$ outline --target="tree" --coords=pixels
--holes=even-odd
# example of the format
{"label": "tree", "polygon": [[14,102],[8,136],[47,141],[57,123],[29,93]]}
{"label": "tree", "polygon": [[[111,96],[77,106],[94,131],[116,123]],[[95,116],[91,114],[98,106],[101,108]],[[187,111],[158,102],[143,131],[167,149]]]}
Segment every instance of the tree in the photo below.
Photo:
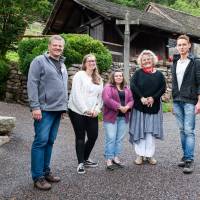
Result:
{"label": "tree", "polygon": [[22,0],[0,0],[0,56],[1,58],[5,58],[6,52],[13,47],[13,46],[16,42],[20,40],[28,24],[34,21],[38,21],[45,20],[48,16],[52,7],[52,3],[47,0],[30,0],[26,1]]}
{"label": "tree", "polygon": [[[110,0],[110,1],[124,5],[129,6],[131,6],[141,10],[145,10],[143,9],[151,2],[158,3],[164,5],[170,5],[174,3],[176,1],[174,0]],[[195,0],[197,1],[199,0]]]}
{"label": "tree", "polygon": [[177,10],[183,11],[190,14],[197,16],[200,16],[200,0],[110,0],[110,1],[121,4],[128,6],[132,6],[138,9],[143,10],[150,2],[159,3],[159,4],[168,6]]}
{"label": "tree", "polygon": [[198,0],[176,0],[175,3],[170,6],[171,7],[178,10],[183,11],[187,13],[191,14],[195,16],[200,16],[200,1]]}

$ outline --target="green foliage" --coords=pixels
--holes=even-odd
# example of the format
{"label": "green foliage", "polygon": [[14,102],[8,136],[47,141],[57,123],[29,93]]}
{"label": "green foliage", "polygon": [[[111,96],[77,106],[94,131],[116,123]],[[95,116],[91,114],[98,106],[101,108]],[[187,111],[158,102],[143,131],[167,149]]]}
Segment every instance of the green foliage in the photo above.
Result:
{"label": "green foliage", "polygon": [[26,75],[28,74],[28,71],[30,63],[35,57],[47,51],[47,47],[48,43],[47,39],[28,39],[20,42],[18,47],[19,61],[20,61],[19,66],[21,72]]}
{"label": "green foliage", "polygon": [[162,103],[162,108],[164,113],[171,112],[172,112],[172,102],[167,102],[169,103],[163,102]]}
{"label": "green foliage", "polygon": [[101,123],[103,120],[103,113],[101,111],[98,115],[98,119]]}
{"label": "green foliage", "polygon": [[6,55],[6,59],[9,61],[14,62],[18,62],[19,60],[19,56],[17,52],[13,51],[8,51]]}
{"label": "green foliage", "polygon": [[14,48],[15,50],[15,45],[22,37],[28,24],[36,20],[42,20],[47,19],[48,16],[52,7],[52,3],[51,3],[47,0],[37,0],[39,1],[33,0],[26,1],[12,0],[0,0],[0,33],[0,57],[5,57],[7,51]]}
{"label": "green foliage", "polygon": [[[92,53],[96,56],[97,62],[100,72],[107,70],[111,65],[112,61],[112,57],[108,49],[105,47],[103,45],[100,41],[96,40],[91,37],[87,35],[73,34],[64,34],[62,35],[66,42],[63,54],[66,58],[65,63],[68,67],[72,64],[74,63],[81,64],[83,57],[87,54]],[[47,49],[48,43],[47,39],[27,39],[29,40],[24,40],[19,43],[18,51],[20,59],[20,70],[23,74],[27,75],[30,64],[33,59],[37,56],[44,53]]]}
{"label": "green foliage", "polygon": [[111,1],[120,4],[128,6],[132,6],[138,9],[143,10],[144,10],[147,5],[151,2],[157,3],[159,4],[168,6],[175,9],[176,10],[184,11],[185,12],[191,14],[195,16],[200,16],[200,1],[198,0],[109,0]]}
{"label": "green foliage", "polygon": [[200,1],[194,0],[190,1],[192,0],[188,1],[190,0],[176,0],[176,2],[172,5],[171,6],[172,8],[177,9],[181,11],[183,11],[187,13],[191,14],[195,16],[200,16]]}
{"label": "green foliage", "polygon": [[8,65],[6,61],[2,59],[0,59],[0,99],[3,99],[4,95],[5,97],[6,84],[7,78],[8,80],[9,70]]}

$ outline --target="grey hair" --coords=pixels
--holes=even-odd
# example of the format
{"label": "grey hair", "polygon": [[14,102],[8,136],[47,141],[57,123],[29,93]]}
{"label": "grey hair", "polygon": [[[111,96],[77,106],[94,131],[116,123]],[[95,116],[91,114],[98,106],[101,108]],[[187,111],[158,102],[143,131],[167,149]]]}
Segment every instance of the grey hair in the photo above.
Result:
{"label": "grey hair", "polygon": [[47,44],[51,44],[53,40],[63,41],[62,42],[64,46],[65,44],[65,40],[63,39],[64,38],[59,35],[52,35],[49,39],[49,43]]}
{"label": "grey hair", "polygon": [[153,64],[154,66],[158,63],[158,59],[156,55],[150,50],[143,50],[138,57],[137,62],[141,67],[141,60],[143,55],[150,55],[152,58]]}

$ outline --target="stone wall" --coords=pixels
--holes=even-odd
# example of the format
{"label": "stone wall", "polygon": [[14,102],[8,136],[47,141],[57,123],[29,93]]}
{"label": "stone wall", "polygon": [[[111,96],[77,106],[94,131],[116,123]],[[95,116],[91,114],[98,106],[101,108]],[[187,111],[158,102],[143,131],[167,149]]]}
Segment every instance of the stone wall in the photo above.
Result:
{"label": "stone wall", "polygon": [[7,83],[6,92],[6,99],[4,99],[8,102],[16,102],[20,104],[28,105],[27,87],[26,86],[27,80],[26,76],[23,76],[19,70],[17,65],[15,64],[17,63],[14,63],[10,65],[10,72]]}
{"label": "stone wall", "polygon": [[[27,105],[28,105],[27,86],[26,88],[27,78],[23,75],[22,75],[18,68],[16,64],[11,64],[10,69],[10,74],[7,82],[6,95],[6,99],[4,99],[8,102],[16,102],[20,104]],[[157,67],[164,75],[166,79],[167,85],[167,86],[166,94],[162,96],[164,101],[169,101],[171,97],[171,76],[170,67],[171,63],[167,63],[159,62]],[[116,69],[123,69],[123,63],[113,63],[111,67],[107,72],[103,72],[101,75],[104,80],[105,84],[108,81],[110,72]],[[81,67],[81,65],[74,64],[72,67],[68,68],[69,82],[68,81],[69,86],[69,90],[70,92],[71,88],[72,79],[75,74]],[[135,63],[131,63],[133,64],[130,64],[130,77],[138,67]]]}

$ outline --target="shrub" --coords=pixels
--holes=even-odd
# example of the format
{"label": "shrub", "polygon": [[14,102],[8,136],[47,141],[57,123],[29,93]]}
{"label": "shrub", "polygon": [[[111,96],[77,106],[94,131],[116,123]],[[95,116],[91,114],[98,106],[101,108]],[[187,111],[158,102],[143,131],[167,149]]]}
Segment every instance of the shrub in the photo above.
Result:
{"label": "shrub", "polygon": [[173,108],[172,103],[173,102],[165,103],[167,102],[162,102],[162,108],[164,113],[171,112],[172,112],[172,108],[173,110],[172,106]]}
{"label": "shrub", "polygon": [[[65,48],[63,53],[66,58],[65,63],[68,67],[72,64],[79,64],[81,63],[84,56],[85,55],[91,53],[95,54],[95,55],[97,59],[97,64],[99,68],[100,72],[107,70],[111,65],[112,61],[112,57],[108,49],[105,47],[103,45],[100,41],[96,40],[91,37],[87,35],[73,34],[63,34],[62,36],[65,40],[66,41]],[[48,39],[27,39],[29,40],[24,40],[20,42],[18,49],[18,51],[20,59],[20,70],[23,74],[27,75],[30,64],[33,59],[37,56],[43,53],[47,50],[48,43]]]}
{"label": "shrub", "polygon": [[8,64],[5,60],[0,59],[0,99],[3,99],[5,95],[6,89],[6,82],[8,78],[9,73],[9,69]]}
{"label": "shrub", "polygon": [[19,61],[19,68],[21,72],[25,75],[29,74],[28,73],[28,70],[31,62],[35,57],[47,51],[47,43],[48,45],[47,39],[28,39],[20,42],[18,47]]}

